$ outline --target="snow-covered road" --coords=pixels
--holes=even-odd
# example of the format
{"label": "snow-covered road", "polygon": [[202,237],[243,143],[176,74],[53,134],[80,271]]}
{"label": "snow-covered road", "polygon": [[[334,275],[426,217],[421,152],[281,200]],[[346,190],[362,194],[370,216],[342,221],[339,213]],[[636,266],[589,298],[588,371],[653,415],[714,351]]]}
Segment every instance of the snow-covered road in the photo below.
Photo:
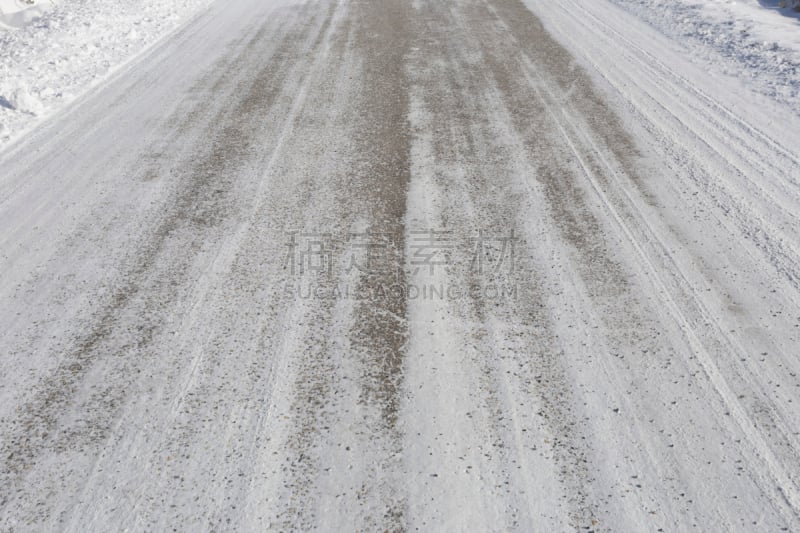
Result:
{"label": "snow-covered road", "polygon": [[0,153],[0,531],[203,531],[207,530],[440,531],[767,531],[800,529],[800,119],[797,112],[742,82],[712,72],[681,54],[681,46],[609,0],[320,0],[218,1],[111,81]]}

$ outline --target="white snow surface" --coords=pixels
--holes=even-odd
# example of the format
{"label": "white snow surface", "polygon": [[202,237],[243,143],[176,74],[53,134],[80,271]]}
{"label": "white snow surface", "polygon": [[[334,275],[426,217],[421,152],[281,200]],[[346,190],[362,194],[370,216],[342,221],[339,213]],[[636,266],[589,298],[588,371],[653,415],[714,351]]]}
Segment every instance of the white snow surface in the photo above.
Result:
{"label": "white snow surface", "polygon": [[61,109],[68,103],[88,91],[209,4],[209,0],[115,0],[96,2],[85,0],[37,0],[33,5],[20,0],[0,0],[0,146],[5,145],[33,127],[43,118]]}
{"label": "white snow surface", "polygon": [[[358,191],[380,174],[361,155],[374,147],[372,123],[386,115],[367,90],[365,62],[387,45],[339,40],[369,2],[336,3],[327,16],[318,4],[245,0],[213,7],[112,82],[0,153],[0,297],[0,352],[8,354],[0,371],[0,448],[28,452],[0,511],[0,530],[31,523],[43,530],[88,531],[133,530],[377,530],[386,502],[403,501],[408,529],[450,531],[657,531],[800,531],[800,359],[800,167],[796,51],[788,32],[775,45],[747,50],[772,25],[795,24],[790,14],[747,3],[637,0],[526,0],[526,5],[594,79],[605,97],[594,109],[613,105],[641,152],[627,165],[609,146],[597,117],[582,111],[581,74],[567,91],[513,42],[514,2],[493,1],[481,12],[473,2],[417,1],[412,19],[434,37],[408,54],[409,88],[387,82],[387,98],[409,92],[410,172],[405,228],[517,226],[526,243],[518,257],[534,298],[475,306],[457,301],[408,300],[405,353],[394,434],[381,425],[381,403],[358,401],[377,380],[368,343],[352,333],[362,314],[346,299],[321,304],[284,295],[286,229],[313,228],[363,232],[375,197]],[[40,118],[97,83],[200,8],[206,0],[170,4],[148,1],[93,6],[74,1],[84,14],[109,10],[113,18],[89,29],[68,2],[0,41],[0,118],[11,138],[34,124]],[[83,58],[60,66],[43,58],[72,57],[52,45],[49,32],[60,33]],[[431,276],[433,283],[459,282],[464,273],[456,269]],[[113,54],[105,46],[134,29],[136,38]],[[748,28],[748,37],[728,39],[740,26]],[[539,117],[542,129],[528,128],[527,117]]]}
{"label": "white snow surface", "polygon": [[54,0],[0,0],[0,28],[20,28],[26,26],[39,18],[54,7]]}
{"label": "white snow surface", "polygon": [[[47,116],[93,87],[208,4],[212,0],[152,0],[92,2],[85,0],[38,0],[31,4],[23,0],[0,0],[0,147],[18,137]],[[682,43],[689,58],[714,72],[738,77],[770,98],[800,109],[800,14],[789,8],[780,9],[778,0],[610,0],[671,38]]]}
{"label": "white snow surface", "polygon": [[766,97],[791,105],[795,110],[800,108],[800,13],[790,7],[782,8],[779,0],[612,0],[610,1],[649,24],[682,47],[687,59],[699,64],[711,72],[738,77]]}

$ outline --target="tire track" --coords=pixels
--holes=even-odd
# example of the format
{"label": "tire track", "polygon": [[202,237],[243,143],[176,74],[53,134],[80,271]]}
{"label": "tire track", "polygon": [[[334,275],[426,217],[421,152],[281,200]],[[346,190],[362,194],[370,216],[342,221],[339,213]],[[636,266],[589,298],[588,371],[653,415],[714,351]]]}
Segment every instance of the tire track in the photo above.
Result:
{"label": "tire track", "polygon": [[[714,360],[712,353],[742,352],[736,341],[723,333],[718,323],[705,308],[677,265],[669,259],[670,271],[679,277],[679,290],[685,290],[689,295],[689,310],[682,308],[687,299],[673,296],[673,289],[664,279],[635,234],[625,221],[629,214],[620,212],[603,190],[614,184],[618,170],[603,156],[603,152],[587,132],[571,118],[573,113],[567,111],[563,103],[541,79],[534,68],[530,68],[532,85],[547,108],[553,122],[579,163],[594,192],[601,200],[614,222],[632,246],[648,278],[653,284],[665,305],[685,336],[692,353],[699,361],[713,387],[729,410],[736,424],[755,451],[754,456],[763,466],[769,479],[761,479],[763,472],[753,471],[760,488],[776,501],[776,507],[788,524],[795,523],[800,499],[792,475],[778,458],[760,430],[740,401]],[[646,245],[653,243],[664,257],[670,257],[661,241],[655,236],[645,220],[639,218],[637,223],[647,231]],[[696,332],[696,323],[715,329],[711,339]],[[505,17],[505,23],[513,27],[520,18],[514,15]],[[622,171],[635,176],[635,170],[623,167]],[[711,342],[711,348],[706,347],[705,342]],[[783,435],[789,436],[784,428]],[[694,318],[695,312],[700,318]]]}
{"label": "tire track", "polygon": [[[247,166],[260,157],[263,148],[258,142],[267,118],[285,91],[284,82],[292,70],[298,68],[290,53],[301,48],[317,21],[301,15],[283,38],[280,46],[241,87],[235,105],[219,112],[206,131],[206,137],[186,169],[181,171],[162,218],[131,255],[134,259],[103,310],[86,327],[88,332],[76,340],[73,348],[63,356],[52,374],[40,382],[31,400],[19,408],[16,420],[4,421],[7,428],[0,448],[4,487],[16,486],[45,453],[57,455],[89,455],[109,438],[116,419],[144,365],[156,355],[157,348],[152,344],[188,284],[192,265],[202,254],[201,243],[216,242],[240,213],[241,194],[236,180]],[[257,33],[245,50],[246,55],[230,66],[235,74],[241,64],[252,64],[263,40],[274,36],[264,31]],[[195,119],[191,112],[183,121],[188,128]],[[10,493],[5,491],[1,502],[4,506],[10,502]],[[93,383],[99,374],[104,376],[102,387]],[[40,507],[36,521],[48,515]],[[73,418],[72,409],[83,413],[79,418]]]}
{"label": "tire track", "polygon": [[[362,530],[404,530],[405,493],[394,477],[400,444],[397,414],[406,336],[405,299],[383,290],[403,282],[405,201],[409,170],[409,146],[404,56],[408,46],[407,7],[400,2],[345,2],[341,22],[333,39],[334,45],[306,117],[304,135],[340,136],[322,145],[333,160],[326,173],[315,176],[317,187],[309,193],[309,203],[326,207],[327,211],[307,210],[305,228],[292,228],[323,238],[331,272],[303,277],[299,284],[309,284],[326,295],[346,283],[356,295],[386,294],[377,298],[367,296],[351,302],[324,298],[305,301],[294,346],[283,347],[300,355],[292,365],[291,418],[283,426],[269,469],[279,468],[281,495],[267,508],[280,529],[308,529],[332,527],[341,520]],[[348,239],[353,231],[386,238],[384,251],[391,270],[348,272]],[[338,110],[336,121],[322,125],[314,116],[325,112],[319,105],[326,100],[350,100]],[[339,456],[359,458],[344,473],[330,458]],[[348,516],[327,506],[334,499],[353,505]],[[320,492],[321,481],[332,483],[329,494]],[[302,135],[295,146],[305,146],[308,141]]]}
{"label": "tire track", "polygon": [[[483,516],[498,516],[492,526],[505,530],[557,527],[592,528],[600,511],[590,468],[593,452],[588,441],[563,347],[552,324],[556,320],[547,306],[548,288],[526,246],[536,247],[537,235],[528,233],[531,222],[525,194],[531,191],[520,183],[527,153],[541,157],[536,164],[543,179],[564,171],[553,154],[560,153],[546,134],[548,123],[545,109],[526,98],[527,84],[513,55],[502,42],[506,35],[491,26],[492,16],[480,2],[418,3],[417,49],[412,60],[417,99],[418,164],[416,180],[432,183],[438,192],[428,208],[415,207],[464,237],[525,227],[514,271],[480,275],[470,268],[473,251],[456,249],[446,277],[449,285],[469,287],[471,294],[481,294],[479,288],[493,285],[515,287],[517,298],[490,299],[471,298],[444,306],[448,317],[437,327],[457,330],[471,323],[471,337],[460,347],[436,346],[465,352],[454,359],[462,369],[447,369],[456,376],[474,371],[478,390],[470,390],[470,401],[452,412],[436,412],[435,420],[463,418],[459,408],[470,409],[468,419],[482,422],[478,435],[442,434],[434,440],[433,453],[447,458],[449,446],[480,450],[480,457],[470,457],[463,482],[479,483],[487,501],[473,503]],[[589,240],[584,225],[585,207],[568,208],[564,198],[579,200],[577,189],[552,178],[548,196],[558,223],[570,225],[564,230],[574,246],[585,246]],[[430,504],[419,503],[424,519],[448,519],[437,514],[437,504],[445,508],[449,502],[441,497]],[[543,498],[552,506],[545,515],[537,508]],[[459,387],[440,383],[444,395]],[[453,472],[444,477],[451,483],[461,482]],[[530,25],[530,15],[522,16],[519,24]],[[539,44],[543,39],[539,34],[527,42]],[[546,478],[552,485],[532,487]],[[432,346],[424,356],[439,356]],[[419,522],[421,526],[436,527],[437,522]],[[470,477],[472,472],[480,473],[480,483]],[[427,487],[442,487],[434,481],[423,484]],[[610,261],[599,269],[616,267]]]}

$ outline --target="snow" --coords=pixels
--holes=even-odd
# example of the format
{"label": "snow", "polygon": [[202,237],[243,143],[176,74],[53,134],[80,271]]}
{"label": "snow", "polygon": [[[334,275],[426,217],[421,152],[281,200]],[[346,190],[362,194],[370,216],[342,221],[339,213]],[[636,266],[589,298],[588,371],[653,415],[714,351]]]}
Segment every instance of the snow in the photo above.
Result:
{"label": "snow", "polygon": [[[627,127],[653,157],[651,176],[645,179],[654,203],[624,193],[618,205],[629,204],[632,215],[621,214],[618,221],[630,216],[637,221],[628,225],[637,236],[632,238],[644,269],[663,301],[665,314],[675,317],[692,346],[691,351],[725,408],[725,415],[748,444],[741,448],[761,463],[765,488],[781,487],[774,496],[785,499],[794,510],[800,506],[800,491],[796,478],[797,468],[763,431],[763,417],[743,391],[751,389],[768,408],[790,449],[797,450],[795,408],[776,393],[780,390],[769,381],[786,365],[796,365],[797,324],[781,323],[783,311],[796,316],[798,258],[798,162],[794,149],[800,142],[800,117],[788,98],[765,94],[768,83],[798,87],[795,79],[775,75],[768,65],[747,65],[731,46],[726,65],[716,64],[724,50],[712,41],[677,36],[675,12],[688,8],[689,3],[648,4],[664,8],[661,17],[646,14],[646,2],[566,0],[558,3],[528,3],[547,27],[593,75],[624,115]],[[691,21],[714,29],[716,23],[696,2]],[[724,493],[710,488],[711,476],[699,473],[698,481],[704,491]],[[781,42],[773,53],[790,55],[792,42]],[[769,365],[763,365],[774,350],[782,354]],[[732,5],[720,3],[718,14]],[[608,211],[617,210],[612,197]],[[789,510],[788,524],[797,513]],[[753,275],[765,277],[754,283]]]}
{"label": "snow", "polygon": [[779,8],[779,0],[668,0],[610,0],[650,25],[669,38],[682,44],[687,58],[702,65],[711,72],[733,76],[741,79],[766,97],[787,104],[795,109],[800,109],[800,13],[790,8]]}
{"label": "snow", "polygon": [[[15,138],[73,98],[103,84],[0,153],[0,354],[0,529],[85,531],[193,529],[527,531],[800,530],[800,410],[796,409],[800,370],[800,157],[800,118],[790,102],[795,79],[769,62],[791,63],[791,36],[764,38],[770,23],[794,25],[794,18],[748,3],[637,2],[621,0],[527,0],[538,21],[515,0],[417,2],[405,21],[392,10],[398,1],[301,3],[294,0],[217,2],[143,56],[141,52],[204,6],[200,0],[176,8],[148,0],[125,6],[113,0],[104,7],[65,2],[22,28],[2,34],[0,93],[0,134]],[[333,269],[328,280],[287,270],[287,232],[306,229],[345,236],[391,226],[406,247],[398,265],[408,286],[474,287],[489,281],[520,288],[513,298],[407,298],[400,316],[396,302],[363,304],[346,297],[297,298],[285,286],[371,287],[358,269]],[[512,229],[519,238],[514,268],[483,277],[470,250],[456,248],[449,269],[415,269],[413,234],[424,229],[454,229],[468,236]],[[724,15],[748,31],[752,38],[732,39]],[[741,47],[767,41],[752,57]],[[168,24],[155,13],[176,13]],[[408,173],[408,191],[396,186]]]}
{"label": "snow", "polygon": [[[41,120],[89,90],[208,4],[210,0],[159,0],[91,2],[84,0],[0,0],[0,147],[27,131]],[[746,79],[763,95],[800,110],[800,14],[790,8],[779,8],[779,0],[669,0],[611,0],[662,33],[685,44],[692,60],[703,64],[713,71]]]}
{"label": "snow", "polygon": [[0,28],[4,27],[9,28],[20,28],[26,26],[43,15],[54,7],[52,0],[0,0]]}
{"label": "snow", "polygon": [[96,2],[85,0],[37,0],[31,4],[24,0],[0,0],[0,148],[35,126],[40,120],[65,107],[68,103],[105,80],[112,74],[209,4],[209,0],[143,0],[134,2],[119,0]]}

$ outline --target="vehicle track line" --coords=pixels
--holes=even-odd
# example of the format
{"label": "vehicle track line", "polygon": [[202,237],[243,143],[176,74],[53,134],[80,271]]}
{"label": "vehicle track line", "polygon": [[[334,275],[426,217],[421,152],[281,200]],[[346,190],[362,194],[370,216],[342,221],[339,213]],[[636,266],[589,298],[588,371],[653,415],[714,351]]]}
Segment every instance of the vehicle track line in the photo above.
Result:
{"label": "vehicle track line", "polygon": [[[645,272],[683,332],[693,351],[724,403],[730,408],[732,416],[757,453],[761,458],[779,493],[792,510],[792,514],[785,514],[788,520],[795,523],[800,507],[800,494],[791,477],[778,460],[754,423],[740,403],[694,330],[690,322],[683,313],[655,266],[602,188],[598,180],[567,128],[576,131],[574,123],[567,122],[568,113],[564,105],[550,90],[543,79],[533,73],[537,72],[528,58],[529,66],[526,73],[531,84],[548,110],[549,114],[581,166],[593,190],[626,238],[635,250]],[[719,328],[717,322],[711,317],[695,296],[694,300],[704,319]],[[691,295],[695,292],[673,261],[673,266]],[[604,158],[604,163],[612,175],[617,174]],[[490,9],[504,25],[505,23],[490,4]],[[599,153],[597,146],[592,143],[594,152]],[[770,484],[765,484],[764,489],[770,491]],[[645,220],[640,221],[651,231]],[[727,338],[729,346],[735,346]],[[654,239],[663,248],[664,244]],[[509,27],[509,35],[513,35]]]}

